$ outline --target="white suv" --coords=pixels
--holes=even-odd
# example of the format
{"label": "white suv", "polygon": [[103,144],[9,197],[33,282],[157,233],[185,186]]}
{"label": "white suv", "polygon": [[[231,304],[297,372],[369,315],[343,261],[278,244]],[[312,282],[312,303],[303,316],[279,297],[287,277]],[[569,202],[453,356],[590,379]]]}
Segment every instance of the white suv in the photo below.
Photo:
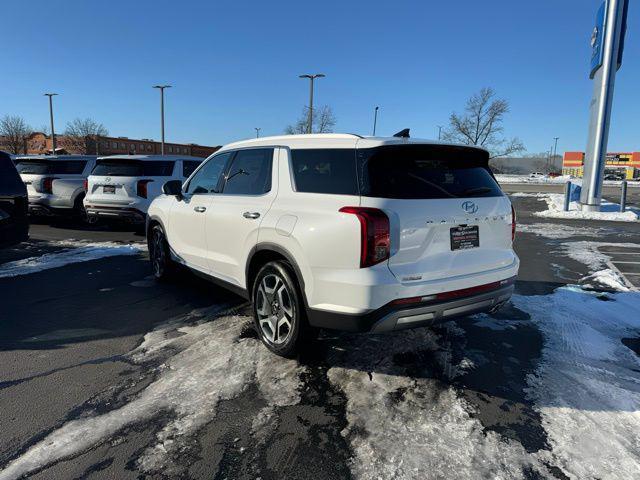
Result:
{"label": "white suv", "polygon": [[148,207],[152,200],[162,193],[162,185],[169,180],[185,180],[202,162],[204,158],[182,156],[136,155],[98,157],[95,167],[88,178],[84,203],[87,214],[90,219],[123,220],[133,223],[144,224]]}
{"label": "white suv", "polygon": [[147,236],[154,275],[160,279],[170,275],[177,262],[222,284],[253,302],[256,329],[268,349],[287,357],[318,328],[378,332],[428,325],[460,316],[497,309],[511,297],[520,262],[512,247],[516,219],[509,200],[501,191],[488,167],[488,153],[480,148],[398,138],[378,138],[341,134],[324,134],[261,138],[227,145],[204,162],[185,183],[168,182],[149,208]]}
{"label": "white suv", "polygon": [[81,218],[85,217],[83,201],[85,195],[84,182],[95,165],[96,156],[68,155],[42,156],[22,156],[15,158],[16,167],[27,188],[29,200],[29,213],[39,215],[64,214],[74,214]]}

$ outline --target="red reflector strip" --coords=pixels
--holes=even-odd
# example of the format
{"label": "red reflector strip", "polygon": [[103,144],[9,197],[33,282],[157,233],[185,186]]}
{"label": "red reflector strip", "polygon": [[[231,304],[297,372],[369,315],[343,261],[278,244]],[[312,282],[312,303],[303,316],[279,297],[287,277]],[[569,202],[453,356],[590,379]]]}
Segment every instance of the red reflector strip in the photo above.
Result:
{"label": "red reflector strip", "polygon": [[516,281],[514,277],[500,281],[473,287],[430,295],[397,299],[391,302],[392,305],[405,305],[426,302],[432,300],[445,300],[466,297],[481,293],[499,289],[512,284]]}
{"label": "red reflector strip", "polygon": [[495,290],[508,285],[514,283],[515,277],[509,279],[473,287],[447,292],[438,293],[435,297],[439,300],[444,300],[463,297],[469,296],[493,290]]}

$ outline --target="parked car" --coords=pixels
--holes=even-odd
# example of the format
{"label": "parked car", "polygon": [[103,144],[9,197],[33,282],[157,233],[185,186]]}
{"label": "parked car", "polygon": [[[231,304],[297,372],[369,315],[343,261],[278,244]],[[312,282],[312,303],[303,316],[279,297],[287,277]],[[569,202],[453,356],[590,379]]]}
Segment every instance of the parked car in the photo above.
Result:
{"label": "parked car", "polygon": [[534,172],[529,175],[530,178],[544,178],[545,176],[545,174],[540,172]]}
{"label": "parked car", "polygon": [[185,180],[201,163],[203,158],[182,156],[132,155],[100,157],[88,178],[86,188],[87,192],[84,202],[88,217],[93,220],[123,220],[133,223],[144,224],[148,207],[152,200],[162,193],[162,185],[169,180]]}
{"label": "parked car", "polygon": [[381,332],[427,325],[461,316],[500,308],[511,296],[520,262],[512,247],[516,214],[488,168],[489,152],[480,148],[398,138],[365,138],[354,135],[326,134],[262,138],[227,145],[205,161],[186,182],[174,181],[164,183],[163,194],[151,203],[146,228],[153,273],[159,279],[170,277],[179,263],[225,286],[253,302],[256,329],[265,345],[278,355],[291,356],[319,327],[351,331]]}
{"label": "parked car", "polygon": [[86,219],[83,203],[85,194],[84,183],[89,173],[95,165],[96,156],[69,155],[42,156],[20,156],[15,159],[16,167],[27,189],[29,198],[29,213],[35,215],[46,215],[59,214],[74,215],[83,219]]}
{"label": "parked car", "polygon": [[10,156],[4,152],[0,152],[0,246],[6,246],[18,243],[27,240],[29,231],[28,212],[28,201],[27,190],[16,169]]}

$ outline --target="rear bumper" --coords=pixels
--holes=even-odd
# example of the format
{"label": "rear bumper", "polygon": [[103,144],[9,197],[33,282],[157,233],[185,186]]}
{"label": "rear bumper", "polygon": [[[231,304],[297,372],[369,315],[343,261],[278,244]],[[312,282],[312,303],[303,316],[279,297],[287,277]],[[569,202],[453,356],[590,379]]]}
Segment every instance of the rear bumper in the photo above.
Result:
{"label": "rear bumper", "polygon": [[99,206],[89,204],[85,204],[85,209],[87,216],[101,219],[126,221],[132,223],[137,223],[144,224],[146,220],[146,214],[138,209],[129,207]]}
{"label": "rear bumper", "polygon": [[346,331],[379,333],[409,328],[413,328],[432,325],[472,314],[490,311],[496,309],[509,300],[514,290],[515,276],[497,283],[496,287],[481,293],[466,295],[455,295],[453,299],[439,301],[435,300],[409,306],[390,303],[376,310],[363,314],[356,315],[308,309],[308,316],[310,324],[315,327]]}

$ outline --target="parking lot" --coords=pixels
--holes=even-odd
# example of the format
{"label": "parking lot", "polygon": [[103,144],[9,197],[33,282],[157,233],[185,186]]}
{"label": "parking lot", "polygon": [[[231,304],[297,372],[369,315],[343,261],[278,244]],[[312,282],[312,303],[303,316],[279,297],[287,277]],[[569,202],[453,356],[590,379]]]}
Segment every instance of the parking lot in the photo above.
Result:
{"label": "parking lot", "polygon": [[[185,271],[174,281],[158,284],[150,275],[144,236],[125,228],[85,227],[60,219],[32,225],[30,242],[0,252],[0,412],[0,478],[159,478],[335,479],[340,478],[635,478],[640,470],[640,381],[640,292],[640,225],[636,223],[564,221],[539,218],[533,214],[545,207],[538,197],[513,196],[519,222],[515,246],[522,263],[515,294],[509,305],[495,314],[475,316],[432,327],[375,336],[327,332],[296,360],[286,360],[271,354],[260,344],[251,328],[248,305],[238,297]],[[557,186],[504,186],[506,192],[544,191]],[[630,189],[629,204],[640,205],[640,194]],[[615,192],[604,191],[614,201]]]}

